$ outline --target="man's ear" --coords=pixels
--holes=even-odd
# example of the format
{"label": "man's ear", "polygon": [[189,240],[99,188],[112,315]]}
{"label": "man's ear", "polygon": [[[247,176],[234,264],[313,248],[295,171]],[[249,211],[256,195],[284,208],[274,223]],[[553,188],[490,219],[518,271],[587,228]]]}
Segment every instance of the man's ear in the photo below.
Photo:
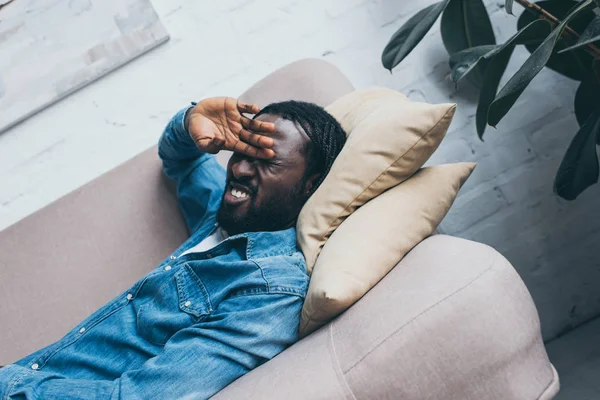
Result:
{"label": "man's ear", "polygon": [[321,174],[319,173],[314,173],[307,179],[305,187],[305,194],[307,195],[313,192],[313,189],[316,183],[321,176]]}

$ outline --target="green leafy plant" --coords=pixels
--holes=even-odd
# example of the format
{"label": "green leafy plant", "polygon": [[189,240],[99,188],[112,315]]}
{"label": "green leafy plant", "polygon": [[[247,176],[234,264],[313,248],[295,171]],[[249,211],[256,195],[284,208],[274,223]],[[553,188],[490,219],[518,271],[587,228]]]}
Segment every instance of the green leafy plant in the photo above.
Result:
{"label": "green leafy plant", "polygon": [[[546,67],[580,82],[574,101],[574,112],[580,127],[565,154],[555,178],[554,189],[558,195],[568,200],[573,200],[587,188],[598,182],[600,168],[596,148],[600,143],[600,50],[597,46],[600,42],[600,0],[545,0],[532,3],[527,0],[505,0],[505,11],[513,15],[513,1],[525,7],[517,22],[517,33],[502,44],[497,44],[488,12],[482,0],[442,0],[421,10],[407,21],[392,37],[382,53],[382,65],[391,71],[416,47],[441,15],[441,34],[444,45],[450,56],[451,79],[456,83],[466,78],[480,90],[476,114],[476,128],[478,136],[482,139],[486,126],[496,126],[507,114],[536,75]],[[499,85],[515,47],[520,45],[525,47],[531,54],[499,91]]]}

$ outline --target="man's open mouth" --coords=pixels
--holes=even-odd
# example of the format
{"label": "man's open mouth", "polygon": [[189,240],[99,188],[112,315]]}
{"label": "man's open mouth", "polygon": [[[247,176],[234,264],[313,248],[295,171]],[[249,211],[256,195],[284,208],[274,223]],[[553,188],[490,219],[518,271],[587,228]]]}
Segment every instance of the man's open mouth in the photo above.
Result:
{"label": "man's open mouth", "polygon": [[239,184],[234,182],[230,182],[226,188],[225,199],[226,202],[232,204],[237,204],[242,202],[252,197],[252,190],[244,185]]}
{"label": "man's open mouth", "polygon": [[245,198],[249,195],[245,192],[233,189],[231,191],[232,196],[236,198]]}

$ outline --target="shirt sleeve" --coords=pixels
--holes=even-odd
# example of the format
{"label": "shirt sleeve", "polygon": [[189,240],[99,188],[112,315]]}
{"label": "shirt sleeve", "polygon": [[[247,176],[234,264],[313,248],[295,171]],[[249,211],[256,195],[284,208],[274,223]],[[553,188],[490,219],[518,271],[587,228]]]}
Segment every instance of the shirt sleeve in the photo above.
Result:
{"label": "shirt sleeve", "polygon": [[273,357],[297,340],[297,331],[303,299],[299,296],[284,294],[256,294],[236,297],[223,301],[215,311],[204,321],[176,333],[165,346],[162,353],[150,359],[138,369],[128,371],[113,381],[67,379],[59,375],[12,365],[0,369],[0,399],[45,399],[58,398],[71,400],[98,398],[115,399],[183,398],[206,399],[212,396],[236,379]]}
{"label": "shirt sleeve", "polygon": [[163,170],[167,177],[175,182],[179,204],[189,229],[191,233],[195,232],[202,224],[207,216],[217,211],[225,188],[225,171],[213,155],[201,152],[196,146],[185,127],[185,114],[193,105],[178,112],[167,125],[158,143],[158,152],[163,164]]}

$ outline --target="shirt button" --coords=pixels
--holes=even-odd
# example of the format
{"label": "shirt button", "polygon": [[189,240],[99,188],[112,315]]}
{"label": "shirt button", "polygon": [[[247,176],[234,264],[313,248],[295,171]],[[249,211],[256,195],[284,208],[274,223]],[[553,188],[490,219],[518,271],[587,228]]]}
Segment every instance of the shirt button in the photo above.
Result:
{"label": "shirt button", "polygon": [[86,330],[85,327],[82,327],[79,331],[80,334],[83,334],[85,331]]}
{"label": "shirt button", "polygon": [[130,292],[129,294],[127,294],[126,298],[128,299],[126,300],[130,300],[134,297],[133,296]]}
{"label": "shirt button", "polygon": [[185,307],[189,307],[191,304],[191,300],[190,302],[189,300],[185,302],[184,305]]}
{"label": "shirt button", "polygon": [[37,363],[33,363],[35,364],[31,365],[31,369],[36,370],[40,367],[39,366]]}
{"label": "shirt button", "polygon": [[176,259],[177,258],[173,255],[171,255],[170,258],[172,260]]}
{"label": "shirt button", "polygon": [[164,267],[165,271],[167,271],[171,270],[172,267],[169,265],[168,265]]}

